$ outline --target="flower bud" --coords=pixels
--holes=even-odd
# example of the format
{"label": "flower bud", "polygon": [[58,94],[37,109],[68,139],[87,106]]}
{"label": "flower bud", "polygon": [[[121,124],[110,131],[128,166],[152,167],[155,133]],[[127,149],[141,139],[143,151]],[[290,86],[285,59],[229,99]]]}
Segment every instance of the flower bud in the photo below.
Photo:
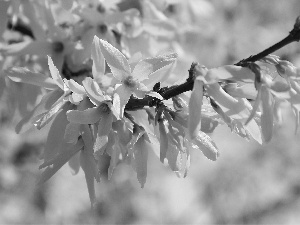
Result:
{"label": "flower bud", "polygon": [[293,64],[288,61],[284,60],[280,60],[278,64],[275,66],[279,75],[282,76],[293,77],[297,76],[297,69]]}

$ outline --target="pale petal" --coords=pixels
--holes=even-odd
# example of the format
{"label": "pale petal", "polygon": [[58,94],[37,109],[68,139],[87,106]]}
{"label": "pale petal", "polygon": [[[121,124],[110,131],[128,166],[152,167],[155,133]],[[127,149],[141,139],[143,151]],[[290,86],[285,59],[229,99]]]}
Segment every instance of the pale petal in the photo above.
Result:
{"label": "pale petal", "polygon": [[101,51],[114,76],[117,79],[121,81],[123,80],[131,74],[131,71],[130,66],[125,56],[117,49],[107,42],[103,40],[100,39],[100,45]]}
{"label": "pale petal", "polygon": [[234,97],[237,97],[251,99],[255,99],[257,94],[257,92],[253,84],[253,83],[246,84],[239,86],[238,87],[237,83],[230,83],[224,87],[225,91],[230,95]]}
{"label": "pale petal", "polygon": [[103,100],[104,102],[105,98],[98,84],[92,78],[88,77],[86,77],[83,81],[82,83],[88,96],[92,102],[92,103],[96,105],[100,105]]}
{"label": "pale petal", "polygon": [[173,54],[162,55],[152,58],[144,59],[139,62],[135,67],[132,73],[132,76],[139,81],[144,81],[142,80],[148,79],[148,76],[160,69],[164,67],[174,63],[177,57],[177,54],[175,53],[171,53]]}
{"label": "pale petal", "polygon": [[94,79],[98,80],[97,78],[102,76],[105,72],[105,61],[103,56],[101,52],[100,45],[100,39],[96,36],[94,36],[93,42],[92,46],[93,45],[91,52],[91,56],[93,61],[93,64],[92,71]]}
{"label": "pale petal", "polygon": [[83,86],[79,84],[74,80],[72,79],[68,80],[65,81],[67,82],[65,82],[72,92],[76,93],[77,94],[83,95],[87,93],[86,92]]}
{"label": "pale petal", "polygon": [[270,92],[267,87],[263,86],[262,89],[261,96],[262,106],[261,125],[261,127],[263,138],[265,142],[269,142],[272,138],[273,130],[273,109],[274,105],[273,102],[273,98]]}
{"label": "pale petal", "polygon": [[255,76],[253,72],[248,68],[239,66],[230,65],[226,65],[221,67],[210,69],[207,73],[205,77],[206,82],[210,84],[218,82],[220,80],[229,80],[240,81],[248,83],[250,82],[254,83]]}
{"label": "pale petal", "polygon": [[52,78],[57,85],[58,86],[63,90],[64,90],[64,83],[62,78],[59,72],[59,71],[54,64],[50,56],[48,56],[48,62],[49,68]]}
{"label": "pale petal", "polygon": [[201,127],[201,112],[203,101],[203,82],[201,81],[196,79],[194,82],[193,91],[192,91],[189,103],[189,108],[188,127],[190,138],[193,139],[197,136],[199,131]]}
{"label": "pale petal", "polygon": [[162,120],[161,122],[160,120],[159,124],[160,140],[160,160],[163,164],[165,157],[166,159],[166,156],[168,148],[168,139],[166,131],[166,128]]}
{"label": "pale petal", "polygon": [[116,104],[116,108],[119,109],[120,109],[120,116],[122,119],[124,112],[124,110],[126,105],[129,100],[132,93],[132,91],[124,85],[119,85],[115,90],[115,94],[117,94],[119,99],[119,102],[115,102],[120,104],[119,105],[118,107]]}
{"label": "pale petal", "polygon": [[201,150],[204,155],[209,159],[214,161],[219,157],[219,153],[216,145],[212,139],[209,136],[204,133],[200,131],[199,132],[197,136],[192,142],[195,146],[192,147],[198,146],[196,147],[200,150]]}

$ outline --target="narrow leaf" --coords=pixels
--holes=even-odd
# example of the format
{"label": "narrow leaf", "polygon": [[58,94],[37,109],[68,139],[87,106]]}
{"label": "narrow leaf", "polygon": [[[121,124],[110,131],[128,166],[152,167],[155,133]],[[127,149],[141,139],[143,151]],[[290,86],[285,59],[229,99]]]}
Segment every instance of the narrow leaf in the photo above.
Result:
{"label": "narrow leaf", "polygon": [[111,156],[110,164],[108,170],[108,179],[110,180],[112,177],[113,172],[117,165],[118,164],[121,151],[120,146],[118,145],[114,145],[109,155]]}
{"label": "narrow leaf", "polygon": [[87,150],[83,150],[80,154],[80,164],[85,174],[85,177],[87,185],[91,206],[93,209],[94,204],[96,201],[96,195],[95,191],[94,182],[95,176],[94,171],[91,165],[91,164],[95,163],[94,160],[88,152]]}
{"label": "narrow leaf", "polygon": [[68,143],[74,144],[78,141],[78,137],[80,136],[80,124],[74,123],[71,123],[67,124],[65,131],[64,138],[67,144]]}
{"label": "narrow leaf", "polygon": [[47,161],[52,158],[59,152],[60,148],[60,147],[63,143],[67,143],[64,140],[64,135],[66,127],[68,123],[67,117],[66,115],[67,107],[64,108],[64,109],[57,114],[52,124],[48,133],[47,139],[44,152],[44,160]]}
{"label": "narrow leaf", "polygon": [[41,41],[35,40],[37,41],[26,41],[1,47],[1,53],[2,51],[3,55],[12,56],[17,56],[29,54],[30,55],[35,55],[44,56],[52,54],[52,45],[49,41],[45,40],[39,40]]}
{"label": "narrow leaf", "polygon": [[51,108],[48,112],[45,112],[43,116],[34,123],[34,124],[38,130],[42,128],[49,123],[56,114],[66,105],[66,101],[64,101],[64,96],[61,97],[61,98],[57,100],[57,101]]}
{"label": "narrow leaf", "polygon": [[99,183],[100,179],[95,158],[94,159],[93,144],[93,139],[91,131],[88,125],[83,125],[82,128],[82,132],[83,130],[82,136],[84,143],[84,148],[81,152],[80,157],[80,164],[85,174],[86,181],[88,189],[90,199],[92,208],[96,200],[96,197],[94,183],[94,179],[96,179]]}
{"label": "narrow leaf", "polygon": [[56,89],[44,95],[41,100],[39,104],[28,114],[24,117],[23,117],[21,121],[17,124],[15,129],[17,133],[21,133],[29,129],[38,118],[37,117],[45,112],[50,110],[52,105],[61,97],[63,93],[62,93],[61,89]]}
{"label": "narrow leaf", "polygon": [[100,120],[101,115],[101,111],[98,106],[94,108],[89,108],[85,110],[81,111],[77,110],[69,110],[67,113],[67,117],[69,122],[70,121],[71,123],[84,124],[94,124]]}
{"label": "narrow leaf", "polygon": [[12,80],[15,82],[20,82],[34,85],[43,87],[47,89],[56,89],[57,87],[56,83],[51,78],[46,76],[43,74],[31,71],[24,67],[14,67],[5,71],[6,75]]}
{"label": "narrow leaf", "polygon": [[137,178],[143,189],[147,176],[147,167],[148,153],[149,147],[145,140],[144,136],[140,137],[134,146],[134,150],[135,166],[137,174]]}
{"label": "narrow leaf", "polygon": [[40,166],[40,169],[46,167],[47,165],[47,167],[41,176],[37,183],[37,185],[41,185],[42,184],[51,178],[61,167],[73,157],[76,153],[80,151],[80,150],[83,146],[83,142],[81,141],[79,141],[75,146],[73,145],[69,146],[69,148],[64,150],[64,151],[59,154],[58,154],[53,158],[48,161],[47,161]]}
{"label": "narrow leaf", "polygon": [[[106,113],[102,113],[102,117],[100,121],[99,122],[97,134],[96,140],[94,146],[94,151],[100,150],[100,149],[108,143],[108,135],[110,132],[112,128],[113,116],[112,112],[108,112]],[[103,152],[100,153],[103,154]],[[103,150],[104,152],[104,149]]]}

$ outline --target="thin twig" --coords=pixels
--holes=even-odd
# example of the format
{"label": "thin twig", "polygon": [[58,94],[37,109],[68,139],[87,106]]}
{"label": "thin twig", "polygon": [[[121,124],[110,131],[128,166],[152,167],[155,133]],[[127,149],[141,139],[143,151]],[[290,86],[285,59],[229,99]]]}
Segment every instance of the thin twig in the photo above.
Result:
{"label": "thin twig", "polygon": [[[294,27],[287,37],[275,44],[261,52],[257,54],[242,60],[235,64],[237,66],[248,66],[249,63],[257,61],[276,51],[293,42],[299,42],[300,38],[300,15],[296,20]],[[166,100],[167,100],[180,94],[192,90],[194,84],[194,80],[191,75],[197,72],[197,64],[192,63],[191,67],[189,71],[189,76],[187,80],[183,83],[179,85],[176,85],[164,88],[158,91],[159,94]],[[131,97],[126,106],[124,110],[131,111],[141,109],[147,106],[154,106],[151,103],[156,99],[150,96],[146,96],[146,97],[142,99],[138,99],[133,97]]]}

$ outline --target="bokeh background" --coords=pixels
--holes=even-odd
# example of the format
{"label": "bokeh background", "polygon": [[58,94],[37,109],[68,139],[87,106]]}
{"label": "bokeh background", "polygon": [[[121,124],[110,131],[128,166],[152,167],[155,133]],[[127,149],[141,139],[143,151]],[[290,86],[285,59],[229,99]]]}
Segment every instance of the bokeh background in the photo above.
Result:
{"label": "bokeh background", "polygon": [[[91,213],[89,199],[83,172],[73,177],[68,166],[64,166],[52,179],[42,186],[36,188],[35,183],[41,172],[37,169],[41,162],[38,157],[43,148],[47,130],[41,131],[32,130],[22,135],[15,134],[14,127],[19,119],[11,116],[6,108],[5,99],[1,99],[0,106],[1,111],[0,142],[0,224],[83,224],[236,224],[300,224],[300,149],[299,132],[295,134],[294,116],[288,109],[284,110],[284,122],[275,128],[273,140],[268,144],[261,146],[252,141],[248,142],[230,132],[230,128],[220,125],[212,135],[221,152],[220,158],[215,162],[208,161],[201,152],[192,151],[192,162],[187,178],[179,178],[168,168],[161,164],[154,154],[150,154],[147,183],[142,190],[131,167],[124,165],[118,166],[111,181],[102,176],[102,181],[96,185],[99,202],[96,213]],[[190,65],[194,60],[209,67],[214,67],[226,64],[232,64],[251,55],[259,52],[285,37],[292,28],[296,17],[300,14],[300,4],[298,0],[274,0],[270,1],[256,0],[213,0],[169,0],[169,6],[165,8],[164,1],[152,0],[158,8],[161,7],[169,18],[177,22],[180,33],[178,50],[179,59],[173,79],[185,79]],[[295,66],[300,66],[300,43],[294,43],[276,52],[280,57],[291,61]],[[134,5],[139,8],[139,0],[126,0],[122,6]]]}

